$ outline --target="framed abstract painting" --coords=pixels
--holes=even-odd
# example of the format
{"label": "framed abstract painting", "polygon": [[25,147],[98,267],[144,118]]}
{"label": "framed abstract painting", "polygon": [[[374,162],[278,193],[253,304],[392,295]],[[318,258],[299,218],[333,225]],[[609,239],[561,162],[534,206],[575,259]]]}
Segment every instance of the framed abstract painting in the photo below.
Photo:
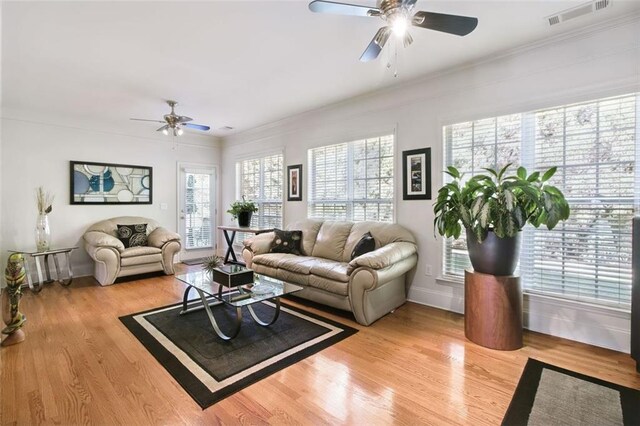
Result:
{"label": "framed abstract painting", "polygon": [[431,199],[431,163],[430,148],[424,148],[415,150],[403,151],[403,200],[426,200]]}
{"label": "framed abstract painting", "polygon": [[111,204],[152,204],[152,167],[143,166],[90,162],[70,161],[70,204],[102,205]]}

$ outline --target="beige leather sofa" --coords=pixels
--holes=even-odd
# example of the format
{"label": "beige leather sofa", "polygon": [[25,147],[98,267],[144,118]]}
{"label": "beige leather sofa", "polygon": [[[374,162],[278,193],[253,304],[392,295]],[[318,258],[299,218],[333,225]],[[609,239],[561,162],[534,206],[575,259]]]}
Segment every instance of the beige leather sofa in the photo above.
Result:
{"label": "beige leather sofa", "polygon": [[[269,253],[274,236],[273,232],[261,234],[244,241],[243,257],[248,267],[262,274],[305,287],[294,295],[354,313],[357,323],[368,325],[406,302],[405,274],[417,265],[417,246],[411,233],[400,225],[375,222],[339,222],[308,219],[288,225],[287,230],[302,230],[302,250],[305,255],[299,256],[291,254]],[[366,232],[371,232],[376,242],[376,249],[351,260],[351,254],[356,244]]]}
{"label": "beige leather sofa", "polygon": [[[181,250],[180,235],[159,226],[156,221],[148,218],[141,217],[123,216],[101,221],[91,226],[85,233],[83,237],[86,251],[95,262],[94,276],[102,286],[113,284],[118,277],[161,271],[168,275],[174,274],[173,258]],[[147,223],[148,246],[125,248],[123,244],[117,237],[117,225],[132,225]]]}

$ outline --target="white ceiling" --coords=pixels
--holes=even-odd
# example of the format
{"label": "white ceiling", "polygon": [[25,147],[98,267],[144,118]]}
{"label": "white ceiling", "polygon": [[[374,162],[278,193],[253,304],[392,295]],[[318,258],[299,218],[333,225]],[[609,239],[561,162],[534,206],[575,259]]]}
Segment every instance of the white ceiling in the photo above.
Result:
{"label": "white ceiling", "polygon": [[[344,99],[409,80],[512,48],[600,22],[640,11],[640,1],[612,0],[611,8],[553,27],[547,26],[544,17],[582,3],[578,1],[418,1],[415,9],[479,17],[479,26],[470,36],[460,37],[417,28],[410,30],[415,40],[408,49],[399,51],[399,78],[394,78],[384,59],[362,64],[357,60],[382,22],[377,18],[352,17],[310,13],[306,1],[235,1],[200,2],[2,2],[2,106],[5,111],[36,116],[67,116],[94,122],[129,123],[128,117],[159,118],[167,112],[163,99],[179,100],[178,113],[193,117],[195,122],[215,127],[232,126],[240,131]],[[157,126],[152,123],[135,123],[153,132]],[[216,129],[212,134],[223,135],[230,133]],[[372,0],[359,3],[373,5]]]}

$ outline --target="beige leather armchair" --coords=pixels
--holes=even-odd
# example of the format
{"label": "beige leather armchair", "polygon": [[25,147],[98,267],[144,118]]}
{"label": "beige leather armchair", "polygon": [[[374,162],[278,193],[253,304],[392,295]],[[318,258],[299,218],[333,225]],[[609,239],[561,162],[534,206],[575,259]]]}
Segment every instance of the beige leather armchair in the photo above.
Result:
{"label": "beige leather armchair", "polygon": [[[86,251],[95,263],[94,276],[99,283],[104,286],[113,284],[118,277],[161,271],[168,275],[174,274],[173,258],[181,249],[180,235],[162,227],[154,220],[142,217],[122,216],[101,221],[91,226],[85,233],[83,237]],[[125,248],[123,244],[117,237],[117,225],[129,225],[147,223],[148,246]]]}

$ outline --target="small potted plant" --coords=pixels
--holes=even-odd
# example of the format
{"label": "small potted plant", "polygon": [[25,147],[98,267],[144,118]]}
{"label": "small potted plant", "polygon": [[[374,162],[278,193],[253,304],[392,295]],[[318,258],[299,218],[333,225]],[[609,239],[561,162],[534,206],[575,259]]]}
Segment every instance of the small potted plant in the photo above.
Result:
{"label": "small potted plant", "polygon": [[224,264],[224,260],[222,257],[215,255],[208,257],[203,263],[202,269],[211,275],[212,275],[214,270]]}
{"label": "small potted plant", "polygon": [[562,220],[566,220],[570,214],[570,208],[563,194],[557,187],[551,185],[547,182],[555,173],[557,168],[553,167],[543,173],[535,171],[529,175],[524,167],[518,167],[516,175],[506,176],[511,163],[500,169],[485,169],[489,174],[476,175],[462,185],[462,174],[454,167],[448,167],[446,173],[452,177],[453,181],[445,185],[438,191],[438,195],[434,208],[435,218],[434,223],[436,232],[444,236],[458,238],[465,226],[469,256],[475,271],[498,276],[512,275],[517,265],[519,254],[519,235],[525,224],[529,223],[536,227],[544,224],[550,231]]}
{"label": "small potted plant", "polygon": [[232,203],[229,210],[227,210],[227,213],[231,214],[233,218],[237,219],[239,227],[246,227],[250,226],[252,214],[258,211],[258,207],[256,203],[250,200],[246,200],[244,195],[241,200],[236,201]]}

